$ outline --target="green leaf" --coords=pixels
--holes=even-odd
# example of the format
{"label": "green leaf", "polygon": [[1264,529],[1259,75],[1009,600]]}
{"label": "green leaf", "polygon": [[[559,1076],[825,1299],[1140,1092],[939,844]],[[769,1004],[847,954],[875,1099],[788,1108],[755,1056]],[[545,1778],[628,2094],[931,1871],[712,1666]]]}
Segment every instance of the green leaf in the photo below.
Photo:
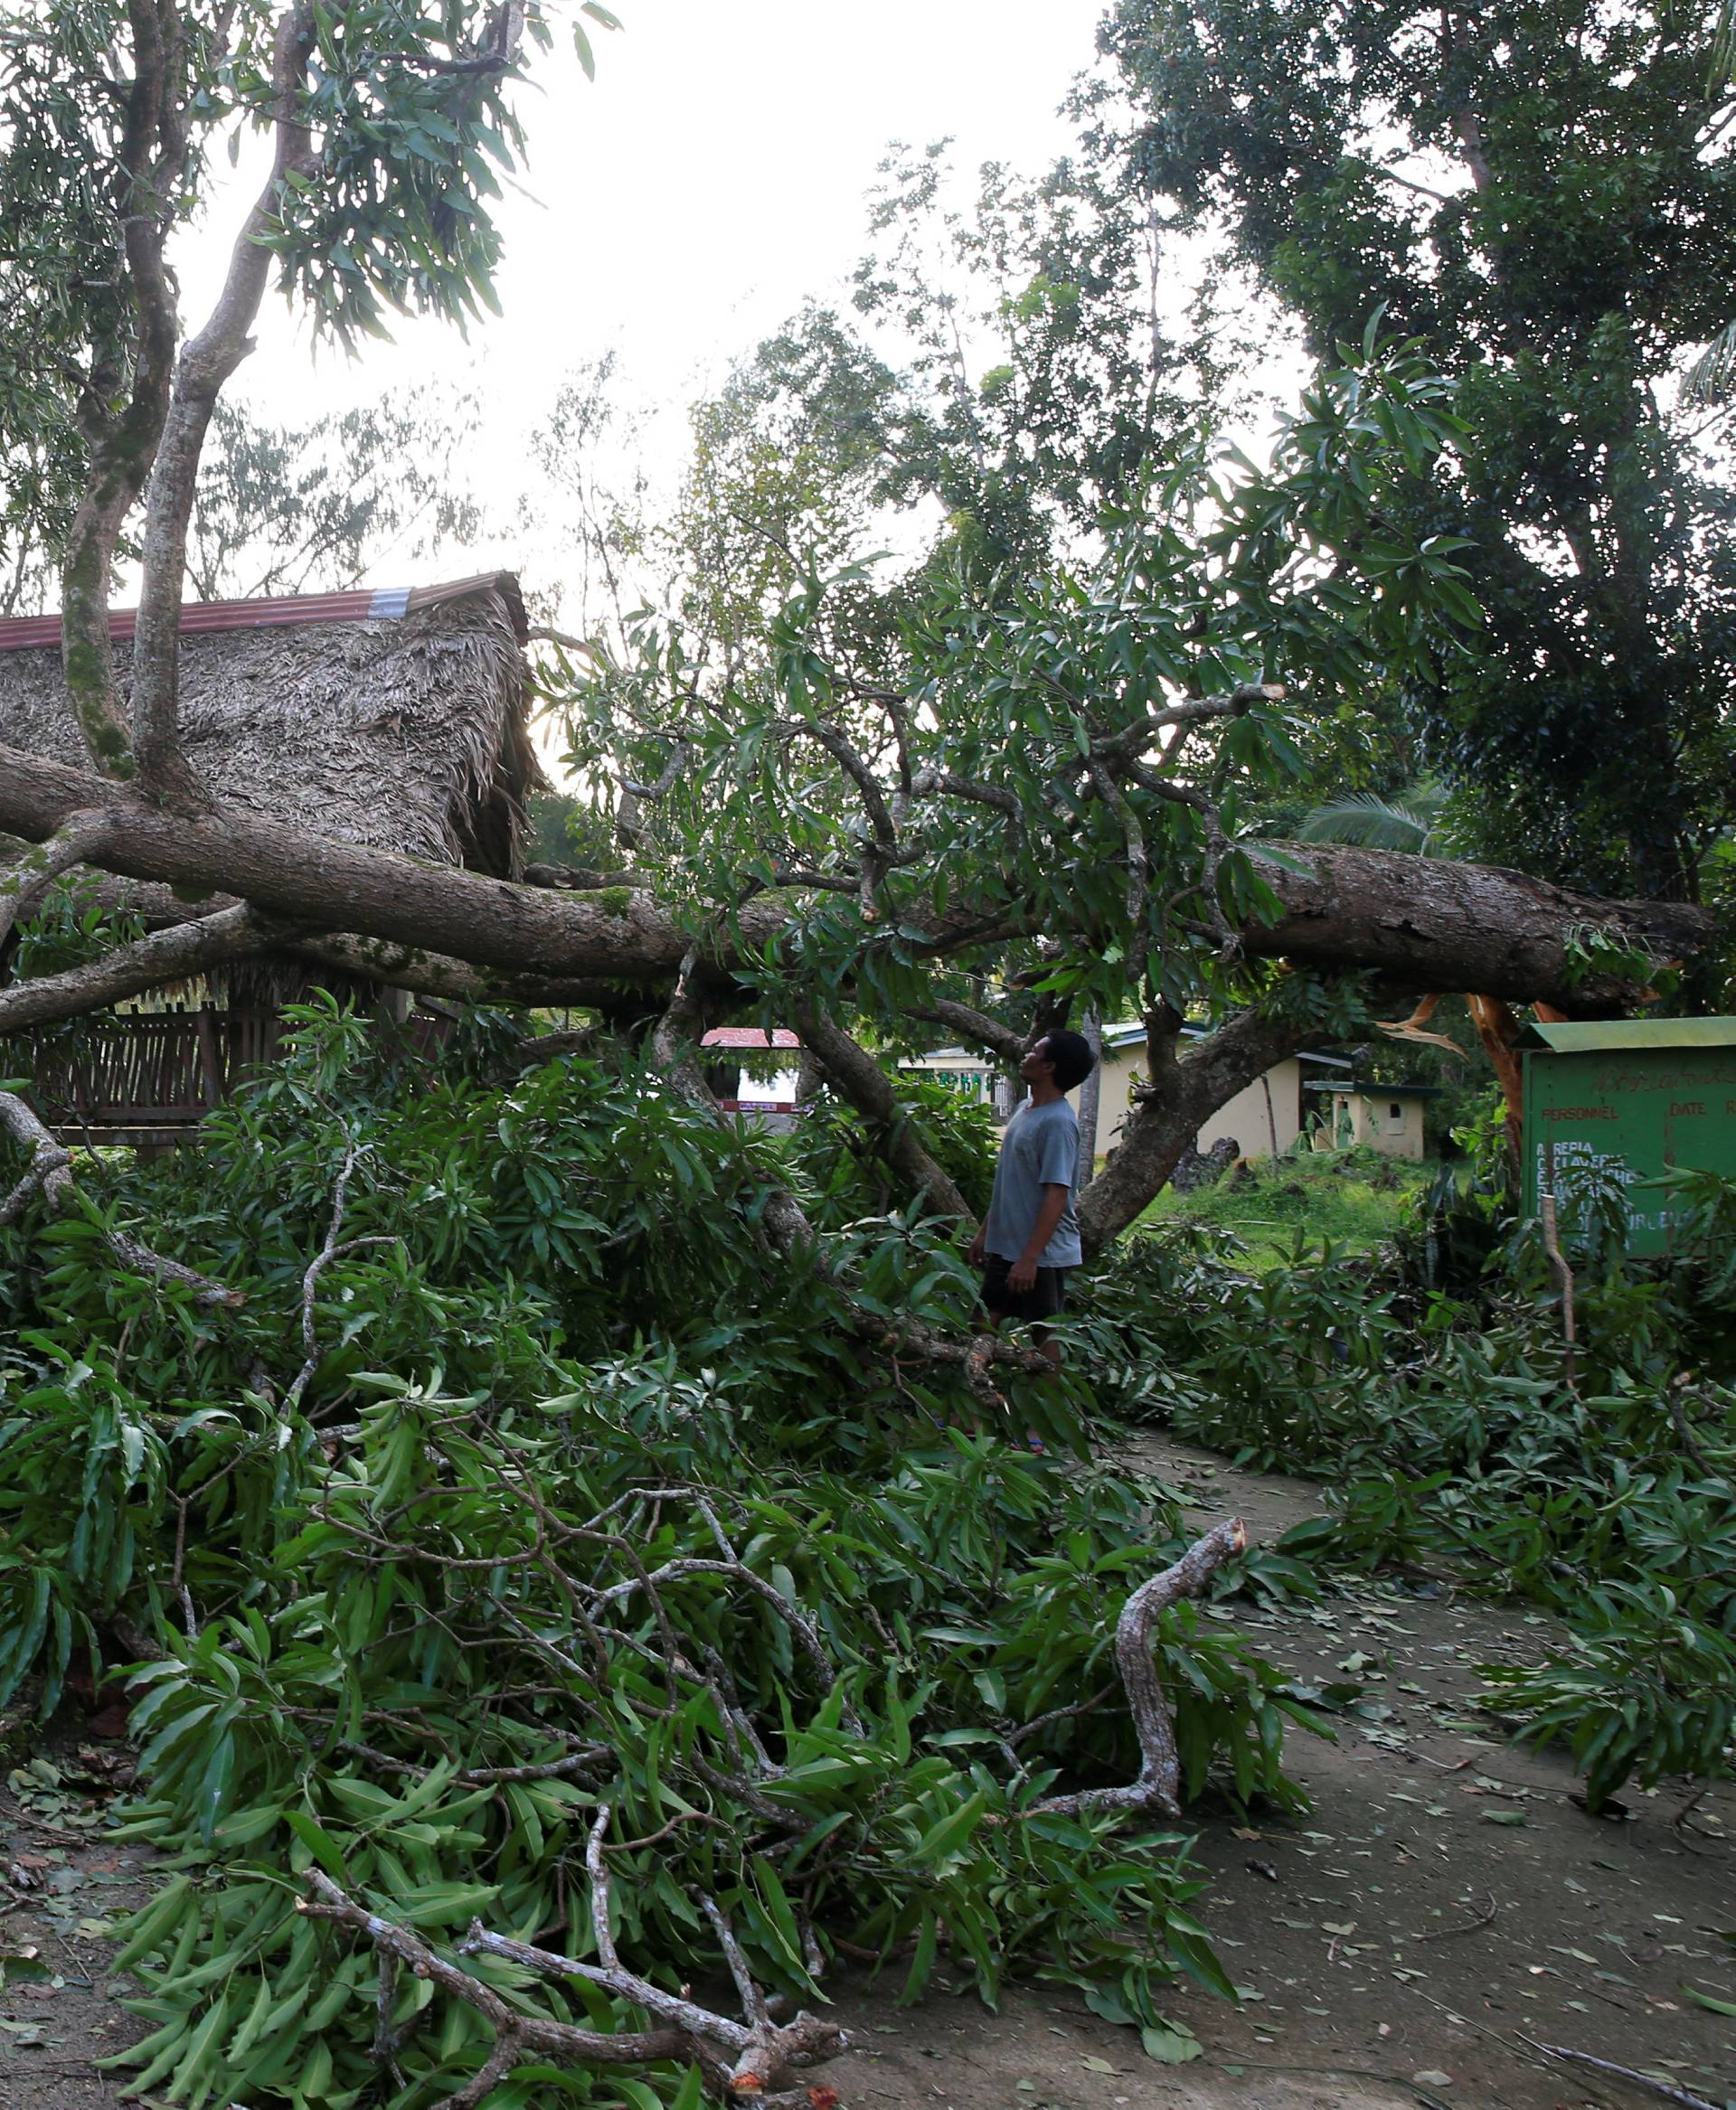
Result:
{"label": "green leaf", "polygon": [[1165,2064],[1185,2063],[1200,2057],[1203,2049],[1200,2040],[1192,2034],[1165,2024],[1145,2026],[1141,2030],[1141,2042],[1147,2055],[1154,2059]]}
{"label": "green leaf", "polygon": [[987,1805],[987,1794],[979,1789],[934,1823],[903,1858],[907,1865],[929,1866],[965,1844],[977,1825]]}

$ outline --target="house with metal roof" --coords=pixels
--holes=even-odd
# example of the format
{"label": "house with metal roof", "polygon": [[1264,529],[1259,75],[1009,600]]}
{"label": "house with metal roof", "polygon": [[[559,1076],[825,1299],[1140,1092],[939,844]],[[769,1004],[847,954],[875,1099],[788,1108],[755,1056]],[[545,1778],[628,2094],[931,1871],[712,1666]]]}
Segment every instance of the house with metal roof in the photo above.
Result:
{"label": "house with metal roof", "polygon": [[[332,838],[511,879],[523,871],[528,796],[542,784],[527,726],[526,619],[516,579],[497,572],[431,587],[188,605],[182,611],[180,715],[184,754],[221,804]],[[186,1131],[277,1043],[280,1006],[341,978],[288,959],[240,963],[170,998],[131,1008],[71,1035],[40,1035],[32,1046],[40,1111],[61,1135],[79,1140],[163,1142]],[[62,683],[59,617],[0,619],[0,741],[71,766],[89,766]],[[115,611],[108,621],[120,686],[127,691],[135,612]],[[168,918],[175,906],[140,889],[146,913]],[[360,983],[336,992],[372,1003],[381,993]]]}

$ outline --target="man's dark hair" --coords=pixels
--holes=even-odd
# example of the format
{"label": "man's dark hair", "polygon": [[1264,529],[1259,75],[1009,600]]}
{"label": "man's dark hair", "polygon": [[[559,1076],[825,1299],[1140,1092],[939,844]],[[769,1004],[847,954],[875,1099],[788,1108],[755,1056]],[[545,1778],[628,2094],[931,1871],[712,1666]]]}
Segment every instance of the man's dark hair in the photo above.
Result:
{"label": "man's dark hair", "polygon": [[1053,1030],[1043,1036],[1045,1059],[1052,1065],[1056,1087],[1063,1093],[1070,1092],[1089,1076],[1096,1065],[1096,1058],[1088,1041],[1079,1033],[1066,1030]]}

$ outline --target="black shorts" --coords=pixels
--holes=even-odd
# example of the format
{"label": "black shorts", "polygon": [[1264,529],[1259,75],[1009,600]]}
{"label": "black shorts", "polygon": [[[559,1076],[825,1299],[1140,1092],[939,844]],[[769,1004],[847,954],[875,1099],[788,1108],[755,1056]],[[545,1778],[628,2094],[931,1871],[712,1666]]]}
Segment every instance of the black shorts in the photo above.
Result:
{"label": "black shorts", "polygon": [[1007,1277],[1013,1263],[996,1255],[985,1256],[982,1292],[983,1305],[995,1318],[1041,1321],[1059,1316],[1065,1308],[1069,1268],[1038,1267],[1033,1289],[1020,1294],[1008,1289]]}

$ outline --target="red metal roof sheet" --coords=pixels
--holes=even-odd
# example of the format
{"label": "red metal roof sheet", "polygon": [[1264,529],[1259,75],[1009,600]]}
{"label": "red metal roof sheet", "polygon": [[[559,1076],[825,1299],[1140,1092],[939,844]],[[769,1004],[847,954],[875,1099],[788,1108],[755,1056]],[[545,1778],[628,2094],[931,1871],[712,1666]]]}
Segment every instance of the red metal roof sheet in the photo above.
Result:
{"label": "red metal roof sheet", "polygon": [[[184,604],[180,626],[183,635],[266,626],[288,626],[370,619],[395,619],[420,608],[493,590],[506,602],[522,643],[527,638],[527,626],[517,579],[513,573],[495,572],[415,589],[364,589],[338,593]],[[54,616],[0,619],[0,651],[58,648],[61,639],[61,618]],[[125,641],[135,636],[137,609],[110,610],[108,625],[111,640]]]}
{"label": "red metal roof sheet", "polygon": [[797,1035],[788,1029],[773,1029],[773,1037],[769,1039],[762,1029],[747,1027],[718,1027],[707,1031],[703,1040],[703,1046],[741,1050],[765,1050],[770,1049],[799,1049],[801,1044]]}

